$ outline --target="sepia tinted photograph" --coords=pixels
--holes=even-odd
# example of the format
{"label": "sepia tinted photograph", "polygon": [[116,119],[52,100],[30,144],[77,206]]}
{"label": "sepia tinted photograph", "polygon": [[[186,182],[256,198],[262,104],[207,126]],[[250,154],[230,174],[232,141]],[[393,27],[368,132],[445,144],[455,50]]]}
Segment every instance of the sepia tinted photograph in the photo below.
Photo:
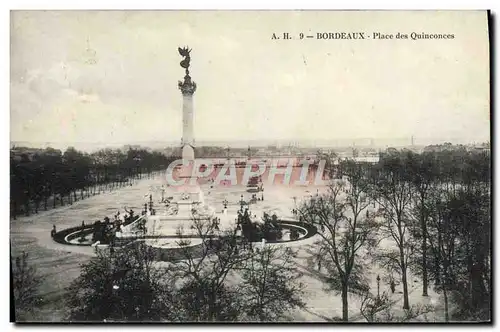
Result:
{"label": "sepia tinted photograph", "polygon": [[10,277],[11,321],[17,323],[277,323],[377,324],[492,323],[492,250],[490,57],[491,15],[488,11],[338,11],[288,10],[278,11],[192,10],[10,10]]}

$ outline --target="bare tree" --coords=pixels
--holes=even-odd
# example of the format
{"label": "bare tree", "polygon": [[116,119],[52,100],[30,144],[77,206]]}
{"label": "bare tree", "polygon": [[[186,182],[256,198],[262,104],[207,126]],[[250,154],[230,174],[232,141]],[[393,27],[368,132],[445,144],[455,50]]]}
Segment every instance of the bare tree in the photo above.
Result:
{"label": "bare tree", "polygon": [[369,322],[373,322],[377,321],[377,314],[382,311],[390,307],[390,300],[385,292],[380,296],[376,296],[372,295],[368,289],[361,297],[360,314]]}
{"label": "bare tree", "polygon": [[[340,283],[342,302],[342,319],[348,322],[348,294],[350,290],[363,289],[364,285],[359,277],[362,269],[362,263],[360,255],[360,249],[375,242],[373,237],[376,226],[374,213],[370,214],[368,208],[370,203],[367,194],[367,184],[363,166],[350,161],[342,165],[343,175],[347,176],[348,184],[334,179],[330,184],[328,194],[314,197],[310,200],[303,203],[299,209],[299,213],[303,221],[316,226],[321,239],[317,244],[318,250],[325,254],[318,257],[325,261],[323,265],[333,267]],[[329,278],[330,282],[336,283],[336,278]]]}
{"label": "bare tree", "polygon": [[39,288],[43,280],[43,278],[39,275],[34,267],[28,264],[28,254],[25,252],[15,258],[13,264],[11,261],[12,281],[12,285],[14,296],[14,302],[16,318],[16,321],[24,320],[29,314],[33,312],[37,305],[39,305],[41,300],[39,293]]}
{"label": "bare tree", "polygon": [[379,163],[378,168],[374,168],[372,173],[373,179],[371,192],[371,196],[381,207],[380,212],[384,219],[381,225],[382,236],[391,238],[397,246],[397,251],[386,250],[376,255],[384,264],[397,265],[401,275],[403,287],[403,309],[410,309],[408,293],[407,272],[409,261],[415,250],[415,245],[410,239],[409,228],[411,224],[408,213],[412,199],[412,189],[408,177],[404,161],[399,154],[392,154],[387,156]]}
{"label": "bare tree", "polygon": [[[485,264],[488,247],[487,235],[481,234],[489,232],[485,217],[486,213],[482,216],[480,211],[485,209],[484,197],[479,193],[472,193],[461,189],[452,193],[439,191],[434,198],[432,212],[429,225],[431,230],[430,244],[435,263],[432,276],[436,279],[436,288],[442,292],[444,299],[444,313],[446,322],[452,317],[462,319],[466,317],[481,320],[489,320],[489,291],[485,284],[489,278]],[[450,305],[453,301],[457,306],[455,312],[450,312]]]}
{"label": "bare tree", "polygon": [[[182,303],[189,306],[187,316],[189,320],[201,320],[212,321],[235,320],[238,314],[236,290],[226,283],[228,276],[234,273],[242,263],[250,257],[251,252],[241,248],[236,228],[221,231],[213,220],[193,217],[191,228],[198,237],[204,242],[198,250],[194,250],[187,245],[181,246],[181,258],[173,268],[175,278],[183,283],[178,294],[188,300]],[[193,298],[198,302],[195,306],[191,306]],[[188,245],[190,240],[183,240]],[[193,296],[193,292],[198,293],[198,296]],[[233,304],[228,308],[232,298]],[[180,230],[178,236],[183,236]]]}
{"label": "bare tree", "polygon": [[273,247],[268,245],[261,249],[257,248],[244,265],[242,269],[242,275],[243,281],[240,288],[242,296],[245,306],[244,310],[247,317],[251,320],[256,319],[261,322],[270,321],[275,321],[281,318],[285,312],[293,308],[302,307],[306,304],[301,299],[303,292],[304,284],[297,282],[301,275],[297,270],[293,260],[297,254],[287,247]]}
{"label": "bare tree", "polygon": [[140,241],[122,249],[112,250],[96,249],[96,256],[87,263],[82,265],[82,271],[79,277],[74,280],[68,288],[66,302],[69,308],[69,319],[79,321],[100,321],[107,320],[130,321],[156,321],[173,319],[172,311],[173,293],[172,285],[165,278],[167,274],[164,268],[159,267],[154,264],[156,259],[154,250]]}
{"label": "bare tree", "polygon": [[458,233],[455,227],[459,225],[454,224],[447,212],[446,202],[441,200],[441,198],[437,198],[435,204],[434,215],[430,218],[431,222],[431,226],[435,232],[435,241],[431,241],[431,246],[435,259],[440,263],[436,267],[437,277],[439,281],[437,286],[442,292],[444,299],[444,307],[445,321],[448,322],[450,317],[449,314],[449,297],[448,295],[451,288],[453,276],[451,272],[453,261],[456,242]]}
{"label": "bare tree", "polygon": [[427,225],[429,217],[429,203],[431,191],[435,183],[435,164],[433,161],[433,155],[429,153],[418,155],[410,152],[408,155],[408,163],[411,182],[414,194],[412,203],[413,207],[410,211],[410,216],[414,218],[414,222],[418,223],[418,227],[413,228],[417,231],[412,234],[421,244],[420,250],[421,260],[420,264],[422,277],[422,296],[428,296],[428,262],[427,258],[428,252],[428,234]]}
{"label": "bare tree", "polygon": [[379,296],[375,296],[368,291],[361,298],[360,314],[369,322],[409,322],[420,316],[424,315],[435,310],[431,305],[412,305],[409,309],[405,309],[403,315],[396,315],[393,309],[394,303],[391,302],[386,292]]}
{"label": "bare tree", "polygon": [[321,174],[328,179],[333,179],[335,176],[338,170],[338,165],[336,165],[336,164],[338,160],[338,154],[333,151],[324,152],[322,151],[318,151],[316,155],[317,155],[317,161],[315,164],[316,166],[323,161],[324,163],[324,174]]}

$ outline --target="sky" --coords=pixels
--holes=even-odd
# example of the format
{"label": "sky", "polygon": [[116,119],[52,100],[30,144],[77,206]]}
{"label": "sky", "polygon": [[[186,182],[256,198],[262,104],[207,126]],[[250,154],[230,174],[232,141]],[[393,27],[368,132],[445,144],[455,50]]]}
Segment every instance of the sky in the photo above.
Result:
{"label": "sky", "polygon": [[[176,84],[184,75],[177,47],[186,45],[192,48],[190,73],[198,88],[194,96],[194,130],[196,140],[324,140],[372,138],[376,140],[414,136],[418,139],[437,140],[485,141],[489,139],[489,50],[486,12],[383,12],[287,11],[283,12],[175,11],[12,11],[11,16],[11,51],[10,118],[11,141],[38,142],[78,142],[110,144],[150,141],[180,141],[182,134],[182,96]],[[371,37],[377,32],[385,34],[435,33],[455,35],[452,40],[376,40]],[[298,39],[301,32],[306,35],[321,32],[363,32],[372,38],[363,40],[338,40]],[[283,32],[287,32],[295,39],[283,40]],[[272,40],[273,33],[282,39]]]}

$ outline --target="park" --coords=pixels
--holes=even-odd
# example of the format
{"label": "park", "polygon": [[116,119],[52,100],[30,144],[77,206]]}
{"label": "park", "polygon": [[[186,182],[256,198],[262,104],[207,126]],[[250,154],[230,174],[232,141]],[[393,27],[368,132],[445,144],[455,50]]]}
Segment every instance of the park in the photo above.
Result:
{"label": "park", "polygon": [[[369,65],[362,74],[354,72],[368,62],[350,47],[331,46],[343,42],[369,46],[374,39],[384,39],[386,54],[405,53],[389,48],[392,34],[354,32],[317,34],[324,44],[314,56],[293,50],[307,41],[289,40],[290,49],[282,54],[280,39],[271,40],[261,53],[246,45],[241,51],[236,43],[207,44],[195,57],[189,46],[162,48],[167,41],[193,40],[187,23],[184,35],[172,32],[169,23],[162,32],[169,35],[147,35],[168,19],[152,19],[154,29],[133,29],[135,47],[105,52],[103,67],[86,37],[85,66],[72,72],[58,62],[47,75],[57,77],[46,81],[25,71],[14,87],[20,91],[16,101],[30,110],[48,102],[59,127],[39,132],[70,137],[79,123],[81,134],[92,140],[101,132],[102,147],[84,151],[66,144],[65,148],[12,146],[10,153],[10,237],[13,314],[15,322],[63,322],[76,323],[151,322],[155,323],[226,322],[417,323],[487,322],[492,320],[491,201],[491,157],[489,141],[463,144],[437,140],[416,146],[413,133],[422,119],[429,119],[441,135],[441,126],[454,124],[447,118],[436,121],[436,114],[414,115],[436,104],[441,84],[432,74],[436,69],[421,70],[423,77],[436,79],[436,84],[399,78],[417,76],[405,71],[410,66],[388,59],[389,67]],[[364,137],[408,135],[412,144],[366,143],[331,143],[342,136]],[[111,33],[122,34],[122,25],[134,24],[134,14],[119,18],[119,24]],[[135,142],[112,148],[108,133]],[[196,136],[216,138],[232,137],[223,143],[200,144]],[[295,142],[283,147],[278,139],[258,141],[259,137],[288,137]],[[134,143],[152,138],[160,140],[161,148]],[[246,134],[255,145],[234,143]],[[401,105],[422,107],[400,115]],[[431,86],[433,100],[424,100],[426,86]],[[91,113],[96,116],[80,122],[73,119]],[[60,91],[62,97],[45,92],[45,87]],[[245,73],[242,58],[253,66]],[[27,40],[34,33],[18,29]],[[98,39],[100,50],[112,47]],[[401,68],[389,76],[384,68]],[[163,139],[167,137],[177,137],[170,146]],[[452,89],[444,95],[464,95]],[[432,54],[417,61],[423,66]],[[471,63],[468,59],[446,63]],[[330,84],[331,77],[338,77],[336,84]],[[138,51],[137,59],[127,54]],[[450,108],[453,116],[461,110]],[[386,55],[376,60],[384,64]],[[401,94],[402,101],[391,104]],[[91,20],[102,20],[97,13]],[[32,131],[21,129],[23,136]]]}
{"label": "park", "polygon": [[[168,219],[168,203],[178,192],[168,187],[165,172],[158,171],[135,176],[123,185],[100,184],[97,189],[87,188],[90,195],[60,207],[11,219],[11,243],[13,254],[29,253],[29,262],[36,265],[38,273],[44,276],[40,291],[44,304],[31,319],[58,321],[67,319],[67,289],[80,274],[82,265],[110,251],[127,252],[132,242],[145,244],[152,251],[151,261],[153,265],[164,266],[182,261],[199,259],[206,248],[207,258],[219,255],[226,250],[212,251],[211,245],[229,238],[237,240],[236,246],[243,252],[288,248],[296,253],[290,261],[304,289],[299,293],[302,304],[283,314],[280,319],[296,321],[335,321],[343,316],[341,291],[329,277],[337,269],[327,254],[330,250],[346,258],[356,258],[356,264],[365,266],[362,283],[351,285],[347,316],[350,321],[366,321],[368,294],[385,299],[384,310],[390,305],[396,316],[404,317],[406,311],[412,313],[410,321],[446,321],[443,291],[429,284],[426,296],[422,296],[422,278],[415,263],[406,260],[406,291],[398,271],[402,267],[392,265],[392,250],[398,248],[396,238],[383,232],[398,231],[398,223],[391,223],[390,205],[382,206],[391,202],[389,193],[362,181],[371,169],[394,169],[394,163],[406,154],[393,152],[376,165],[349,161],[341,162],[343,175],[329,181],[327,186],[297,186],[275,182],[269,184],[260,182],[258,177],[251,178],[246,185],[242,183],[214,185],[210,178],[200,180],[199,190],[203,195],[203,203],[213,208],[210,220],[188,214],[181,218],[178,212]],[[429,195],[434,191],[449,193],[455,199],[475,200],[477,196],[463,196],[468,192],[475,195],[485,191],[485,163],[481,168],[471,168],[460,171],[466,182],[451,184],[448,176],[428,175],[433,182]],[[353,255],[327,247],[332,234],[342,243],[347,224],[359,235],[354,241],[361,249]],[[155,232],[152,224],[145,225],[153,231],[148,234],[142,230],[132,235],[122,230],[137,220],[148,217],[152,220],[164,213],[167,225]],[[417,191],[409,183],[419,184],[420,173],[416,173],[418,182],[408,182],[409,178],[392,188],[400,195],[409,195],[414,192],[412,200],[406,199],[399,202],[406,211],[413,211]],[[417,255],[421,233],[415,224],[408,221],[402,225],[408,234],[402,238],[413,251],[411,255]],[[110,230],[114,228],[113,222],[120,221],[123,236],[112,241],[95,237],[96,228],[108,224]],[[407,169],[421,158],[433,156],[452,162],[448,152],[438,153],[408,154],[410,164],[399,166]],[[441,223],[435,224],[433,218],[428,218],[428,242],[446,230]],[[482,154],[455,152],[471,165],[482,165]],[[348,211],[353,199],[358,200],[358,210],[354,210],[360,221],[357,226],[352,224],[353,212]],[[330,215],[333,203],[342,203],[341,216]],[[237,268],[234,275],[225,281],[229,285],[238,285]],[[403,310],[405,292],[412,310]],[[427,261],[434,261],[438,254],[431,250]],[[436,210],[443,204],[442,197],[435,205]],[[344,225],[341,229],[331,228],[335,223]],[[375,260],[374,252],[385,253]],[[429,279],[440,275],[429,272]],[[448,208],[459,208],[454,202]],[[450,283],[451,292],[457,292]],[[351,184],[359,181],[357,188]]]}

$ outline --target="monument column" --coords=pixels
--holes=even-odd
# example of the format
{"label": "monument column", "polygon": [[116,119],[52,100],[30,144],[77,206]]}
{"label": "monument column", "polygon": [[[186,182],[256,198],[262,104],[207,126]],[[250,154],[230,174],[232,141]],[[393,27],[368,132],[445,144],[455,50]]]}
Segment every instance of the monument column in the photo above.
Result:
{"label": "monument column", "polygon": [[178,84],[180,90],[183,96],[183,128],[181,145],[182,151],[182,160],[193,161],[195,157],[194,154],[194,119],[193,96],[197,88],[196,83],[192,81],[189,75],[190,55],[190,50],[187,48],[179,49],[179,53],[185,58],[181,62],[181,67],[185,68],[185,72],[184,81],[179,81]]}
{"label": "monument column", "polygon": [[181,167],[179,177],[185,180],[184,184],[177,189],[182,194],[180,203],[178,203],[179,208],[191,210],[191,204],[197,204],[203,201],[201,190],[199,187],[197,178],[193,176],[193,170],[195,157],[194,148],[194,119],[193,96],[197,88],[196,83],[192,81],[189,73],[190,59],[190,54],[191,50],[186,47],[184,48],[178,48],[180,55],[185,58],[180,62],[181,67],[185,69],[185,73],[184,80],[178,82],[178,86],[181,91],[183,98],[182,116],[183,118],[181,147],[182,151],[183,166]]}

